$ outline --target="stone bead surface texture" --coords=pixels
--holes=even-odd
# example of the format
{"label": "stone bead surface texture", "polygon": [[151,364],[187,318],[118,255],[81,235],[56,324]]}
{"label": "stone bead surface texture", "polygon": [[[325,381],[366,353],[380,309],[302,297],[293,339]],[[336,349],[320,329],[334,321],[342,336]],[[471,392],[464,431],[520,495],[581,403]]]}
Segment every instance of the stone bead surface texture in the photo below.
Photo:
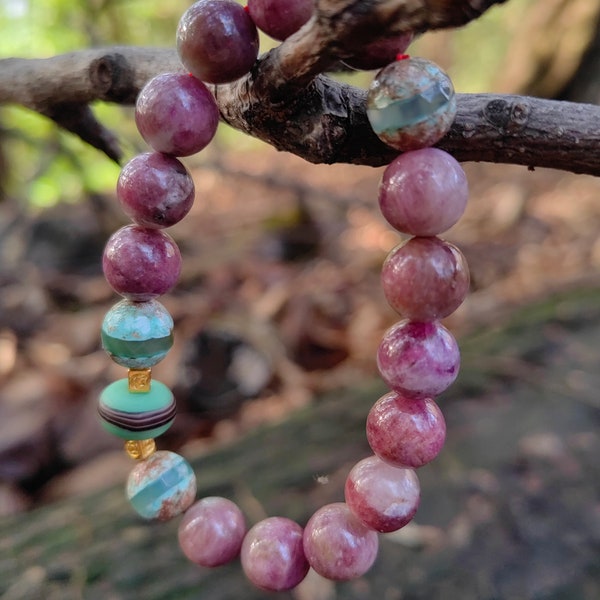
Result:
{"label": "stone bead surface texture", "polygon": [[122,169],[117,184],[117,196],[123,210],[136,224],[150,228],[163,228],[172,226],[182,220],[187,214],[193,205],[195,190],[193,179],[183,164],[174,157],[158,152],[140,154],[132,159]]}
{"label": "stone bead surface texture", "polygon": [[451,314],[462,304],[468,292],[470,279],[466,260],[458,248],[454,245],[434,237],[415,237],[394,248],[389,254],[382,267],[381,278],[383,291],[391,307],[404,317],[417,321],[429,321],[441,319]]}
{"label": "stone bead surface texture", "polygon": [[435,148],[427,148],[420,150],[403,153],[391,162],[384,171],[379,189],[379,205],[384,218],[397,230],[411,235],[422,236],[434,236],[446,231],[458,221],[464,212],[468,197],[468,184],[466,176],[461,166],[450,154]]}
{"label": "stone bead surface texture", "polygon": [[214,136],[218,125],[219,111],[212,95],[206,86],[199,80],[186,74],[166,73],[151,79],[140,92],[136,104],[135,119],[138,130],[144,139],[154,150],[176,156],[186,156],[194,154],[205,148]]}
{"label": "stone bead surface texture", "polygon": [[173,395],[169,388],[159,381],[153,381],[149,392],[140,393],[129,391],[129,379],[120,379],[107,386],[100,395],[98,410],[101,419],[101,423],[105,430],[126,440],[140,440],[157,437],[163,433],[171,426],[176,415],[176,403]]}
{"label": "stone bead surface texture", "polygon": [[417,510],[420,498],[420,487],[418,478],[413,469],[401,468],[394,467],[384,462],[376,456],[371,456],[357,463],[349,473],[345,486],[345,500],[351,511],[367,526],[382,533],[387,533],[395,531],[401,528],[411,521]]}
{"label": "stone bead surface texture", "polygon": [[184,458],[172,452],[164,451],[158,451],[135,466],[128,478],[126,489],[127,496],[136,512],[145,519],[154,519],[166,521],[184,512],[193,503],[196,492],[196,479],[192,468]]}
{"label": "stone bead surface texture", "polygon": [[442,412],[433,400],[428,398],[421,399],[407,398],[395,392],[390,392],[379,399],[371,409],[367,417],[366,430],[367,439],[374,453],[392,466],[419,468],[433,460],[439,453],[444,445],[446,434],[446,425]]}
{"label": "stone bead surface texture", "polygon": [[241,550],[241,562],[243,570],[250,581],[259,588],[270,591],[280,591],[292,589],[302,581],[308,572],[309,566],[304,554],[303,545],[303,529],[296,523],[287,518],[279,517],[271,517],[259,522],[250,529],[244,539]]}
{"label": "stone bead surface texture", "polygon": [[460,354],[456,341],[450,332],[438,322],[417,322],[404,319],[386,331],[377,353],[377,363],[380,374],[388,386],[393,390],[413,398],[435,397],[448,388],[455,380],[459,372]]}
{"label": "stone bead surface texture", "polygon": [[180,547],[188,559],[197,564],[206,567],[215,567],[228,563],[238,555],[246,532],[246,526],[244,517],[238,506],[226,498],[216,497],[206,497],[193,504],[185,513],[179,526],[178,535]]}
{"label": "stone bead surface texture", "polygon": [[181,256],[175,241],[167,234],[159,230],[143,228],[136,225],[128,225],[115,232],[108,240],[103,255],[103,270],[108,283],[118,293],[132,301],[146,301],[166,293],[175,286],[181,270]]}
{"label": "stone bead surface texture", "polygon": [[322,576],[334,580],[342,581],[359,577],[367,572],[375,560],[378,552],[378,537],[376,532],[365,525],[356,517],[345,503],[335,503],[324,506],[315,512],[306,525],[304,531],[304,552],[311,567]]}
{"label": "stone bead surface texture", "polygon": [[194,76],[203,81],[216,84],[234,81],[249,72],[257,58],[259,46],[258,32],[251,18],[241,5],[232,0],[199,0],[187,9],[179,23],[177,33],[177,48],[182,63]]}
{"label": "stone bead surface texture", "polygon": [[134,302],[123,300],[113,306],[107,313],[104,318],[101,329],[102,347],[118,365],[133,369],[145,369],[151,367],[161,361],[173,345],[173,319],[164,306],[155,300],[144,302]]}
{"label": "stone bead surface texture", "polygon": [[452,83],[446,73],[433,63],[421,58],[408,58],[403,60],[398,60],[386,66],[377,74],[370,87],[367,98],[367,115],[373,129],[383,142],[399,150],[405,151],[428,147],[434,144],[446,134],[454,119],[456,112],[456,101]]}

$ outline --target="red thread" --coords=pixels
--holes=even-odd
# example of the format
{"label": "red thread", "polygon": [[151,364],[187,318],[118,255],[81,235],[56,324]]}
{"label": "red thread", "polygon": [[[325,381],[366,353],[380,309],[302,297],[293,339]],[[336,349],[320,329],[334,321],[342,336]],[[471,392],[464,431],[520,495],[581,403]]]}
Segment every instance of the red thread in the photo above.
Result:
{"label": "red thread", "polygon": [[411,55],[407,54],[400,53],[396,55],[396,59],[397,61],[409,59]]}
{"label": "red thread", "polygon": [[244,11],[248,13],[249,11],[248,5],[246,5],[243,7]]}

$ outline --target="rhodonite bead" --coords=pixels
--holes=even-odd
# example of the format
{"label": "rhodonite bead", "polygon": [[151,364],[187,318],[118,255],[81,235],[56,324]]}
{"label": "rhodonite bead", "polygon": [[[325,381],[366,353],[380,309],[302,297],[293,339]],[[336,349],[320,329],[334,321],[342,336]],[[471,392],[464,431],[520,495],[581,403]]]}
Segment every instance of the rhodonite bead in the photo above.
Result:
{"label": "rhodonite bead", "polygon": [[418,508],[420,497],[420,487],[418,478],[413,469],[394,467],[384,462],[376,456],[371,456],[357,463],[350,472],[345,483],[345,500],[351,511],[367,526],[382,533],[393,532],[403,527],[412,520]]}
{"label": "rhodonite bead", "polygon": [[378,400],[371,409],[367,417],[366,428],[367,439],[373,452],[384,461],[394,466],[418,468],[432,461],[439,453],[444,445],[446,434],[446,424],[442,413],[437,404],[430,398],[417,399],[404,397],[396,392],[389,392]]}
{"label": "rhodonite bead", "polygon": [[104,317],[101,330],[102,347],[118,365],[133,369],[146,369],[160,362],[166,355],[172,346],[173,342],[173,319],[164,306],[155,300],[144,302],[133,302],[126,300],[122,300],[111,308]]}
{"label": "rhodonite bead", "polygon": [[166,73],[157,76],[150,80],[141,91],[136,101],[135,119],[138,130],[144,139],[154,150],[176,156],[186,156],[194,154],[205,148],[214,136],[218,125],[219,111],[211,93],[202,81],[188,75],[179,73]]}
{"label": "rhodonite bead", "polygon": [[365,70],[379,69],[386,66],[395,60],[398,55],[404,53],[414,38],[414,34],[409,32],[405,32],[393,36],[375,40],[360,49],[360,52],[353,56],[345,59],[343,62],[351,67],[358,69]]}
{"label": "rhodonite bead", "polygon": [[143,228],[136,225],[127,225],[114,233],[107,242],[103,256],[103,271],[108,282],[115,291],[131,301],[146,301],[166,293],[175,285],[181,270],[181,256],[175,241],[167,234],[160,230]]}
{"label": "rhodonite bead", "polygon": [[383,142],[399,150],[405,151],[432,146],[448,132],[456,113],[456,101],[452,83],[446,73],[433,63],[421,58],[408,58],[390,63],[378,73],[370,86],[367,98],[367,116],[374,131]]}
{"label": "rhodonite bead", "polygon": [[120,379],[107,386],[100,394],[98,411],[101,418],[101,423],[104,428],[111,433],[127,440],[141,440],[157,437],[166,431],[172,424],[176,414],[176,405],[174,397],[168,387],[153,379],[150,391],[142,393],[129,391],[129,379]]}
{"label": "rhodonite bead", "polygon": [[305,577],[309,569],[309,565],[306,559],[303,548],[303,529],[296,523],[287,518],[279,517],[271,517],[259,522],[250,529],[244,539],[241,550],[241,562],[244,572],[250,581],[259,588],[270,591],[282,591],[291,589],[298,585]]}
{"label": "rhodonite bead", "polygon": [[378,550],[378,540],[377,533],[369,528],[356,517],[345,503],[335,503],[324,506],[315,512],[306,525],[304,531],[304,551],[309,564],[317,573],[329,579],[341,581],[359,577],[369,570],[376,558]]}
{"label": "rhodonite bead", "polygon": [[182,513],[193,503],[196,493],[196,480],[192,467],[184,458],[172,452],[166,451],[157,451],[148,458],[137,464],[129,475],[126,487],[127,496],[131,504],[138,514],[146,519],[168,520]]}
{"label": "rhodonite bead", "polygon": [[377,363],[380,374],[391,389],[412,398],[435,397],[448,388],[459,374],[460,354],[456,341],[449,331],[438,322],[419,322],[404,320],[396,324],[386,331],[377,353]]}
{"label": "rhodonite bead", "polygon": [[140,154],[132,159],[122,169],[117,184],[117,196],[123,210],[137,225],[150,228],[164,228],[172,226],[184,218],[193,205],[195,189],[193,179],[183,164],[175,157],[157,152]]}
{"label": "rhodonite bead", "polygon": [[181,18],[177,31],[177,49],[182,63],[194,76],[203,81],[218,84],[234,81],[249,72],[256,60],[259,48],[258,32],[254,23],[242,6],[233,0],[199,0],[188,8]]}
{"label": "rhodonite bead", "polygon": [[385,169],[379,188],[379,205],[384,218],[398,231],[418,236],[432,236],[440,234],[454,225],[461,217],[465,209],[468,197],[468,184],[466,176],[460,164],[449,154],[436,148],[426,148],[409,152],[405,152],[393,160]]}
{"label": "rhodonite bead", "polygon": [[246,530],[246,524],[243,514],[236,504],[225,498],[219,497],[205,497],[193,504],[185,513],[178,529],[178,538],[181,549],[189,560],[204,567],[214,567],[222,565],[234,559],[239,553]]}
{"label": "rhodonite bead", "polygon": [[464,300],[468,291],[470,278],[466,260],[457,247],[436,237],[415,237],[392,249],[382,267],[381,278],[383,291],[391,307],[403,316],[416,321],[430,321],[444,318],[456,310]]}

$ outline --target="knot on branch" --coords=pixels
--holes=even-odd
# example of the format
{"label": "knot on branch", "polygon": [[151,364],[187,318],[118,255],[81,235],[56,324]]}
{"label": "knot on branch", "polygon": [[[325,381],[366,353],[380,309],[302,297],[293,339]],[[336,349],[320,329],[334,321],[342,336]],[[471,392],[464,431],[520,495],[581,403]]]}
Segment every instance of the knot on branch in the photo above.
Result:
{"label": "knot on branch", "polygon": [[123,54],[117,53],[111,53],[94,60],[90,63],[89,70],[89,75],[92,85],[97,91],[98,97],[107,100],[115,101],[119,103],[130,104],[135,103],[137,92],[135,84],[134,86],[135,78],[134,69]]}
{"label": "knot on branch", "polygon": [[523,130],[527,125],[531,111],[529,103],[523,99],[516,101],[500,98],[492,100],[485,105],[483,112],[483,116],[485,120],[501,133],[515,133]]}

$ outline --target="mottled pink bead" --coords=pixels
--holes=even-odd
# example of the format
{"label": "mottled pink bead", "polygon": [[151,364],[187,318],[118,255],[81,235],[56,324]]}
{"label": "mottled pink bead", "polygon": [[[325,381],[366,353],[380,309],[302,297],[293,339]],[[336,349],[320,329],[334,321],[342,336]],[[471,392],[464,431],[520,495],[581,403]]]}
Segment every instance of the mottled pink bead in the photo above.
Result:
{"label": "mottled pink bead", "polygon": [[246,526],[244,516],[236,504],[225,498],[217,497],[206,497],[193,504],[185,513],[178,530],[178,538],[181,549],[189,560],[204,567],[214,567],[222,565],[232,560],[239,554],[246,530]]}
{"label": "mottled pink bead", "polygon": [[271,517],[259,522],[250,529],[244,539],[241,550],[241,562],[243,570],[250,581],[259,588],[270,591],[280,591],[292,589],[302,581],[308,572],[309,566],[304,554],[303,545],[303,530],[298,524],[284,517]]}
{"label": "mottled pink bead", "polygon": [[366,433],[369,444],[376,455],[393,466],[418,468],[432,461],[439,453],[444,445],[446,434],[446,424],[442,413],[437,404],[430,398],[416,399],[407,398],[395,392],[390,392],[379,399],[370,410],[367,418]]}
{"label": "mottled pink bead", "polygon": [[395,60],[398,54],[404,53],[414,38],[414,34],[409,32],[404,32],[391,37],[382,38],[374,41],[361,48],[354,56],[344,59],[344,63],[354,68],[364,70],[380,69]]}
{"label": "mottled pink bead", "polygon": [[304,532],[304,550],[310,566],[320,575],[329,579],[343,581],[359,577],[366,573],[372,565],[376,558],[378,550],[378,537],[376,532],[365,525],[356,517],[345,503],[334,503],[324,506],[315,512],[306,525]]}
{"label": "mottled pink bead", "polygon": [[195,189],[193,179],[183,164],[173,156],[156,152],[140,154],[128,162],[122,170],[117,183],[117,196],[125,213],[137,224],[149,228],[159,228],[170,227],[184,218],[193,205]]}
{"label": "mottled pink bead", "polygon": [[379,203],[381,211],[386,220],[398,231],[419,236],[433,236],[444,232],[457,222],[465,210],[468,194],[468,184],[464,171],[458,162],[449,154],[436,148],[426,148],[403,153],[390,163],[384,172],[379,190]]}
{"label": "mottled pink bead", "polygon": [[108,240],[103,255],[103,271],[108,282],[115,291],[131,301],[146,301],[166,293],[175,285],[181,271],[181,256],[177,245],[169,235],[159,230],[142,228],[136,225],[128,225],[115,232]]}
{"label": "mottled pink bead", "polygon": [[457,247],[436,237],[414,237],[393,249],[389,254],[382,268],[381,278],[383,291],[391,307],[403,316],[416,321],[430,321],[444,318],[456,310],[464,300],[469,288],[470,277],[466,260]]}
{"label": "mottled pink bead", "polygon": [[386,533],[398,530],[412,520],[418,508],[420,497],[420,487],[418,478],[413,469],[394,467],[384,462],[376,456],[371,456],[357,463],[348,475],[345,486],[345,501],[354,514],[367,526],[382,533]]}
{"label": "mottled pink bead", "polygon": [[377,363],[381,376],[390,388],[412,398],[435,397],[448,388],[458,376],[460,360],[458,345],[450,332],[438,322],[415,322],[407,319],[399,322],[386,331],[377,353]]}
{"label": "mottled pink bead", "polygon": [[148,144],[157,151],[178,156],[186,156],[194,154],[205,148],[214,136],[218,125],[219,111],[211,93],[201,81],[189,75],[178,73],[165,73],[150,80],[140,92],[136,104],[135,119],[139,132]]}

